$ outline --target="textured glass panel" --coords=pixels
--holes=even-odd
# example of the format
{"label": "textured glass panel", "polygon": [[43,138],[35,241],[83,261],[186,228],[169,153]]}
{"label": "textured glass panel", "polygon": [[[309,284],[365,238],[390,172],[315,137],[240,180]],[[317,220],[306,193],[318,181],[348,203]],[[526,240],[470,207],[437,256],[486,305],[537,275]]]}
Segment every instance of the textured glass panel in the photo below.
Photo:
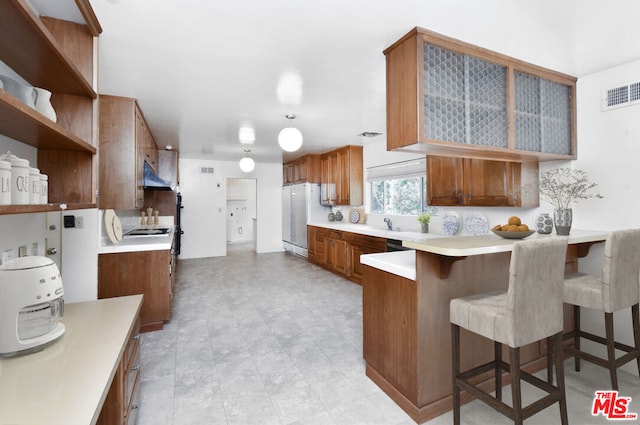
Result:
{"label": "textured glass panel", "polygon": [[515,121],[515,149],[540,152],[541,148],[540,105],[540,79],[526,74],[514,72]]}
{"label": "textured glass panel", "polygon": [[543,79],[541,79],[540,84],[541,109],[542,121],[542,152],[565,154],[570,154],[570,88],[565,85]]}
{"label": "textured glass panel", "polygon": [[464,143],[465,139],[464,100],[465,89],[464,62],[464,56],[433,46],[424,44],[424,77],[425,109],[425,137],[429,139]]}
{"label": "textured glass panel", "polygon": [[469,116],[470,143],[478,145],[497,147],[508,147],[508,130],[506,80],[507,71],[505,67],[488,62],[472,57],[468,57]]}

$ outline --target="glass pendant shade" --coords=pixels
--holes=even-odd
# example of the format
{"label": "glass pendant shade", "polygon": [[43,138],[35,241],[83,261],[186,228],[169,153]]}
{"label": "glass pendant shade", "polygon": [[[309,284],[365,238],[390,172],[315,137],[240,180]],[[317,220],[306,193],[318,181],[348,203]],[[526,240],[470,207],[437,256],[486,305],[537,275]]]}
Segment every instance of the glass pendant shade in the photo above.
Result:
{"label": "glass pendant shade", "polygon": [[255,163],[253,159],[248,157],[243,157],[239,162],[239,166],[242,171],[247,173],[253,171],[255,167]]}
{"label": "glass pendant shade", "polygon": [[303,139],[301,132],[297,129],[292,127],[288,127],[281,130],[278,136],[278,142],[280,146],[284,151],[291,152],[297,151],[302,145]]}

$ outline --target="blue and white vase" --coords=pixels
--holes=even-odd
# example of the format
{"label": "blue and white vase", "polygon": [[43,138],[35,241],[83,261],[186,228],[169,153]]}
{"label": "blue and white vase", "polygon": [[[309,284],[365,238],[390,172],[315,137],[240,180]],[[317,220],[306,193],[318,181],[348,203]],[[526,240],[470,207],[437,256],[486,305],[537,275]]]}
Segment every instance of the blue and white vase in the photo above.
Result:
{"label": "blue and white vase", "polygon": [[536,220],[536,229],[538,233],[543,234],[550,234],[553,229],[553,221],[548,213],[541,213]]}

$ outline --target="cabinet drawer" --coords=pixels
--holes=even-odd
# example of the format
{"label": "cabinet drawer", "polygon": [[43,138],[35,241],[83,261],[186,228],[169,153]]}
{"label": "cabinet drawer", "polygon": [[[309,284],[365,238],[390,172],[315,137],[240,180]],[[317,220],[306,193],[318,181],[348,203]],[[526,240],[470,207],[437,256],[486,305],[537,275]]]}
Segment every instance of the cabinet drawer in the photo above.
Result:
{"label": "cabinet drawer", "polygon": [[126,369],[124,380],[124,395],[125,393],[124,401],[125,409],[128,410],[133,402],[134,394],[134,390],[136,389],[140,374],[140,354],[139,345],[140,344],[136,343],[132,361],[133,362],[129,363]]}
{"label": "cabinet drawer", "polygon": [[348,242],[352,244],[370,248],[373,250],[379,250],[380,253],[386,251],[386,239],[378,237],[365,235],[354,233],[348,233],[348,238],[346,238]]}
{"label": "cabinet drawer", "polygon": [[131,338],[126,347],[123,359],[123,364],[128,367],[131,363],[132,357],[135,353],[139,344],[140,332],[140,321],[139,317],[135,324],[133,329]]}
{"label": "cabinet drawer", "polygon": [[125,420],[127,425],[136,425],[139,412],[139,397],[138,382],[136,382],[135,393],[134,391],[133,397],[126,415]]}

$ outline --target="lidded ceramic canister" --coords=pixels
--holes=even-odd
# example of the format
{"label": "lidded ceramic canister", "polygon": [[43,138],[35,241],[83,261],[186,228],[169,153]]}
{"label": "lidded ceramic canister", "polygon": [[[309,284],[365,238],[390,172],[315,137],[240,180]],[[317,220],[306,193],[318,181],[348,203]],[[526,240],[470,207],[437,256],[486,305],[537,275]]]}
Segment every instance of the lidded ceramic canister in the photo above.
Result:
{"label": "lidded ceramic canister", "polygon": [[0,205],[11,205],[11,163],[4,161],[0,161]]}
{"label": "lidded ceramic canister", "polygon": [[43,204],[48,204],[48,175],[44,174],[40,174],[40,203]]}
{"label": "lidded ceramic canister", "polygon": [[0,155],[0,160],[9,162],[11,165],[11,204],[18,205],[24,205],[29,204],[30,200],[29,188],[29,161],[18,157],[8,152],[6,154]]}
{"label": "lidded ceramic canister", "polygon": [[40,204],[40,173],[39,169],[31,167],[29,170],[29,204]]}

